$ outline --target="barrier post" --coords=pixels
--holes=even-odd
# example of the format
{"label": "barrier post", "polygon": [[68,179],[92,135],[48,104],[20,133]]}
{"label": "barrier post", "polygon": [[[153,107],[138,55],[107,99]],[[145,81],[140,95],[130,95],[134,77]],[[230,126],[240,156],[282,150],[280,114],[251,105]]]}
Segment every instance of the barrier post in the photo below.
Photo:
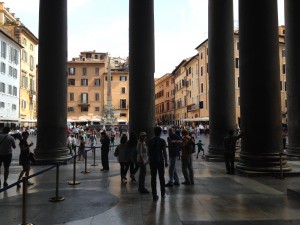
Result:
{"label": "barrier post", "polygon": [[98,166],[98,163],[97,165],[95,159],[96,161],[96,149],[93,145],[92,149],[93,147],[93,164],[90,166]]}
{"label": "barrier post", "polygon": [[73,181],[69,181],[68,184],[71,185],[76,185],[81,183],[78,181],[76,181],[76,159],[77,155],[75,154],[73,157]]}
{"label": "barrier post", "polygon": [[23,177],[22,180],[22,185],[23,183],[22,190],[22,224],[20,225],[34,225],[31,223],[26,223],[26,219],[27,209],[26,211],[27,203],[27,186],[26,184],[28,179],[26,178],[28,177]]}
{"label": "barrier post", "polygon": [[58,202],[63,201],[66,199],[63,197],[59,196],[59,168],[60,164],[58,162],[56,165],[56,196],[54,197],[49,198],[49,201],[52,202]]}
{"label": "barrier post", "polygon": [[279,153],[280,157],[280,172],[281,176],[280,174],[280,179],[286,179],[284,177],[282,163],[282,157],[283,153]]}
{"label": "barrier post", "polygon": [[85,167],[84,171],[80,172],[82,173],[86,173],[84,174],[89,173],[91,172],[87,170],[87,151],[85,151],[84,155],[85,153]]}

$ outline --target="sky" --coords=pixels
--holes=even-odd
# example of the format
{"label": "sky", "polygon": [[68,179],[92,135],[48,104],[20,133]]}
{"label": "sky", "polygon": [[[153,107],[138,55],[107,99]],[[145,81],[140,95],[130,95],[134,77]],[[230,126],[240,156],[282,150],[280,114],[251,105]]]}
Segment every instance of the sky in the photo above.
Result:
{"label": "sky", "polygon": [[[68,60],[79,56],[80,52],[85,51],[108,52],[111,57],[121,57],[126,58],[129,54],[129,48],[128,31],[129,23],[128,19],[129,9],[129,0],[68,0]],[[208,0],[154,0],[155,20],[155,77],[161,77],[167,73],[171,73],[182,60],[197,54],[196,47],[207,38],[208,8]],[[4,0],[6,8],[10,8],[11,12],[15,13],[15,17],[20,18],[21,22],[38,38],[39,0]],[[284,24],[283,4],[284,0],[278,0],[279,26]],[[234,24],[236,30],[238,27],[238,0],[234,0]],[[55,16],[55,7],[52,14]]]}

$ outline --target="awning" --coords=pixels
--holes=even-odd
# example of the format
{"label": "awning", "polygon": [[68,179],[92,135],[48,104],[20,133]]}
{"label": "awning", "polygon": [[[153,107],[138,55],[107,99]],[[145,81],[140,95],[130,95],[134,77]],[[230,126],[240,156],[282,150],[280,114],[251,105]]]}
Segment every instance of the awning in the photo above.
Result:
{"label": "awning", "polygon": [[19,119],[19,122],[28,123],[36,123],[37,121],[37,119]]}
{"label": "awning", "polygon": [[209,121],[209,117],[201,117],[199,118],[185,118],[181,120],[185,122],[189,122],[204,121]]}

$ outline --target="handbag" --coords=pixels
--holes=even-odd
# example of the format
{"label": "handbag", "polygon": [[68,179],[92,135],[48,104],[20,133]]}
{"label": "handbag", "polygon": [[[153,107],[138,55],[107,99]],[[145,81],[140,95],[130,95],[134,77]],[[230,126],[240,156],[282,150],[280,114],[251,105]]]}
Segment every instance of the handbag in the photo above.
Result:
{"label": "handbag", "polygon": [[30,152],[29,153],[29,160],[33,163],[35,163],[36,160],[35,159],[34,153]]}

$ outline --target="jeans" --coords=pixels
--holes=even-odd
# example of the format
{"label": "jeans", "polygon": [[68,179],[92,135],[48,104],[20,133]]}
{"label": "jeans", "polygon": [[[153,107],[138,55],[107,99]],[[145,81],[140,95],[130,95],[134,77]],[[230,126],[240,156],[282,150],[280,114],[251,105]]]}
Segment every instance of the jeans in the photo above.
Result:
{"label": "jeans", "polygon": [[185,179],[185,182],[192,183],[194,182],[194,176],[192,164],[192,156],[183,156],[181,157],[182,165],[182,172]]}
{"label": "jeans", "polygon": [[156,182],[157,174],[158,172],[160,182],[161,194],[161,195],[165,195],[165,187],[164,170],[164,163],[162,162],[160,163],[152,163],[150,164],[151,176],[151,181],[152,195],[155,196],[157,195]]}
{"label": "jeans", "polygon": [[138,190],[141,191],[145,189],[145,183],[146,169],[146,165],[142,163],[139,163],[139,170],[140,168],[139,177],[139,186]]}
{"label": "jeans", "polygon": [[170,157],[169,160],[169,183],[172,184],[173,184],[173,180],[175,183],[179,183],[179,179],[176,169],[176,164],[177,156],[173,157]]}

